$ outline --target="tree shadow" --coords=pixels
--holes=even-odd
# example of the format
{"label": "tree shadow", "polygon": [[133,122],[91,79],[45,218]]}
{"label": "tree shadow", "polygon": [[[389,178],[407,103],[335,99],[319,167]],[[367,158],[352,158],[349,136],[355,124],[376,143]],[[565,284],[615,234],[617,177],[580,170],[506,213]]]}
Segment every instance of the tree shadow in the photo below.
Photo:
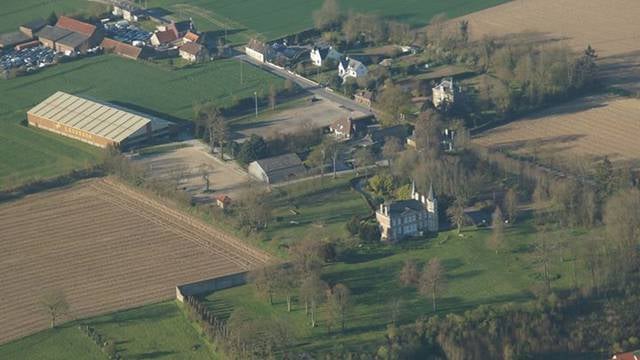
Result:
{"label": "tree shadow", "polygon": [[149,352],[141,354],[130,355],[126,358],[133,359],[155,359],[165,357],[169,357],[177,353],[175,352],[177,351],[156,351],[152,352]]}

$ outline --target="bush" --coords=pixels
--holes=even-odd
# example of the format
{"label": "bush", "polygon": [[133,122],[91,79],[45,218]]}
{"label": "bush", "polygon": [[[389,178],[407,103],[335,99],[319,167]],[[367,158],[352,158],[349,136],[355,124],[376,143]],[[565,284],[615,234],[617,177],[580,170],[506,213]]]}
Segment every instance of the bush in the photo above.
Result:
{"label": "bush", "polygon": [[377,224],[368,224],[366,223],[361,226],[358,234],[360,239],[365,242],[371,242],[371,243],[380,241],[381,234],[379,228]]}

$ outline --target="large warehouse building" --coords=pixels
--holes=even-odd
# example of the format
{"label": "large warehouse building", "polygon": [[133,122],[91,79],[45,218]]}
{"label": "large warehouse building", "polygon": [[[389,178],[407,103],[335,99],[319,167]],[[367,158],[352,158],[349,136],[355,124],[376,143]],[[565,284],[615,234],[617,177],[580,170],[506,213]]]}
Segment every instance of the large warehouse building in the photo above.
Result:
{"label": "large warehouse building", "polygon": [[27,112],[28,125],[47,130],[103,148],[110,146],[120,147],[140,143],[155,137],[165,136],[169,133],[171,126],[170,122],[155,117],[124,109],[114,105],[58,91],[38,105]]}

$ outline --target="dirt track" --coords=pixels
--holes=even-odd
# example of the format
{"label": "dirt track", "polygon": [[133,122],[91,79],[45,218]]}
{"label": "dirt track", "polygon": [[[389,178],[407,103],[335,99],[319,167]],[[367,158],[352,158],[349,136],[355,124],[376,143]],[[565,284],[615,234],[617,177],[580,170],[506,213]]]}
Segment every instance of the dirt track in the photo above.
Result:
{"label": "dirt track", "polygon": [[640,99],[624,99],[599,96],[576,101],[544,111],[532,116],[499,127],[477,136],[473,141],[478,144],[491,148],[500,148],[523,154],[531,155],[535,148],[542,153],[557,155],[577,155],[596,158],[606,155],[613,160],[640,160]]}
{"label": "dirt track", "polygon": [[248,246],[236,239],[111,180],[91,180],[69,188],[35,195],[0,207],[0,314],[0,344],[46,328],[49,323],[38,302],[46,289],[60,289],[64,291],[71,306],[71,318],[80,318],[142,305],[174,297],[176,285],[243,271],[269,260],[267,255]]}

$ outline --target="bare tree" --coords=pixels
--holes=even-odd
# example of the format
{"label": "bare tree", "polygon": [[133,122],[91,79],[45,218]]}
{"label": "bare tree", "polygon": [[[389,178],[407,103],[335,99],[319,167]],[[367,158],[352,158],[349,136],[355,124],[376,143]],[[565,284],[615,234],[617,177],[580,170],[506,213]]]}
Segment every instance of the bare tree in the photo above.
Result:
{"label": "bare tree", "polygon": [[417,264],[416,264],[415,260],[409,259],[405,260],[399,276],[400,281],[402,285],[407,286],[414,286],[418,284],[419,276],[420,276]]}
{"label": "bare tree", "polygon": [[616,258],[626,257],[626,261],[619,261],[618,264],[623,283],[628,280],[627,274],[637,269],[640,264],[638,257],[638,247],[640,244],[640,190],[633,188],[621,192],[610,198],[605,207],[604,214],[604,220],[606,227],[607,242],[612,244],[611,255]]}
{"label": "bare tree", "polygon": [[275,110],[276,106],[277,98],[277,91],[274,85],[272,83],[269,88],[269,104],[272,110]]}
{"label": "bare tree", "polygon": [[503,204],[509,223],[515,223],[518,213],[518,197],[516,192],[513,188],[509,188],[505,196]]}
{"label": "bare tree", "polygon": [[201,177],[205,183],[205,192],[210,192],[211,190],[210,174],[211,172],[209,168],[206,164],[201,164],[199,168],[199,172]]}
{"label": "bare tree", "polygon": [[187,176],[189,172],[187,166],[185,165],[177,165],[170,170],[170,177],[173,181],[175,185],[175,188],[179,188],[181,183],[182,183]]}
{"label": "bare tree", "polygon": [[355,152],[354,157],[354,163],[356,170],[357,174],[359,168],[364,168],[364,172],[366,177],[368,174],[368,166],[372,165],[375,161],[373,155],[368,147],[363,147],[365,148],[360,148]]}
{"label": "bare tree", "polygon": [[305,303],[305,308],[310,316],[310,321],[311,327],[317,327],[317,308],[322,300],[327,288],[327,284],[321,280],[319,276],[315,274],[312,274],[303,281],[300,288],[300,295]]}
{"label": "bare tree", "polygon": [[271,220],[272,209],[267,198],[268,195],[262,188],[250,187],[239,200],[237,209],[239,213],[238,221],[240,226],[244,227],[250,231],[259,231],[267,227],[267,226]]}
{"label": "bare tree", "polygon": [[276,275],[276,286],[278,293],[282,294],[286,298],[287,306],[287,311],[291,313],[292,307],[292,298],[294,293],[297,288],[298,284],[298,279],[293,269],[290,265],[285,267],[281,267]]}
{"label": "bare tree", "polygon": [[316,11],[314,11],[312,15],[316,29],[322,30],[330,29],[340,24],[341,18],[341,14],[339,6],[337,0],[325,0],[325,1],[320,9]]}
{"label": "bare tree", "polygon": [[402,145],[399,140],[395,137],[387,137],[382,148],[382,156],[389,162],[390,168],[393,161],[396,157],[402,150]]}
{"label": "bare tree", "polygon": [[203,112],[204,122],[206,123],[209,137],[208,140],[211,151],[213,153],[215,146],[218,145],[220,149],[220,158],[224,160],[224,147],[228,139],[229,133],[226,120],[219,108],[210,105],[205,107],[201,111]]}
{"label": "bare tree", "polygon": [[545,285],[546,292],[551,292],[551,270],[552,254],[557,245],[549,240],[549,233],[545,227],[541,227],[536,235],[536,242],[534,252],[535,257],[542,270],[543,278]]}
{"label": "bare tree", "polygon": [[437,311],[437,298],[445,292],[446,286],[446,277],[445,270],[438,258],[432,258],[425,266],[419,281],[419,290],[422,295],[429,296],[431,297],[434,312]]}
{"label": "bare tree", "polygon": [[256,269],[250,272],[248,276],[250,283],[254,284],[257,293],[268,300],[270,305],[273,305],[273,295],[276,293],[279,281],[279,267],[276,265],[268,265]]}
{"label": "bare tree", "polygon": [[492,216],[492,231],[491,235],[488,239],[488,247],[493,250],[498,254],[500,249],[504,247],[504,221],[501,209],[497,206]]}
{"label": "bare tree", "polygon": [[63,291],[59,289],[53,289],[45,292],[42,296],[40,301],[43,308],[49,316],[50,320],[50,327],[54,328],[58,319],[62,316],[66,315],[69,312],[70,306]]}
{"label": "bare tree", "polygon": [[351,306],[351,294],[349,289],[345,285],[338,283],[331,289],[327,291],[327,300],[329,307],[329,316],[334,319],[339,319],[341,324],[341,328],[344,333],[345,327],[346,316]]}
{"label": "bare tree", "polygon": [[402,308],[403,304],[402,300],[398,298],[395,298],[390,301],[388,305],[390,317],[391,324],[395,325],[398,321]]}
{"label": "bare tree", "polygon": [[457,229],[457,235],[461,234],[463,226],[465,225],[466,221],[465,204],[466,202],[463,196],[457,195],[453,203],[449,209],[447,209],[448,214],[452,222],[456,225]]}
{"label": "bare tree", "polygon": [[337,176],[337,162],[344,150],[344,145],[331,137],[327,137],[321,145],[329,156],[332,162],[333,178],[335,179]]}

